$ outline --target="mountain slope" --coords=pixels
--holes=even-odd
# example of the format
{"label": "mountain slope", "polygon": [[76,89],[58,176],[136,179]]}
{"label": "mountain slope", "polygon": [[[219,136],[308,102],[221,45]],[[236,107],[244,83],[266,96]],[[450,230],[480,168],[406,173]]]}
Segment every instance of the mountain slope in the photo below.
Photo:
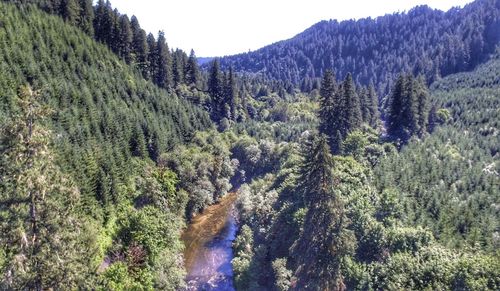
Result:
{"label": "mountain slope", "polygon": [[495,0],[478,0],[462,9],[452,9],[447,12],[433,10],[426,6],[417,7],[405,13],[382,16],[375,19],[368,18],[355,21],[351,20],[340,22],[333,20],[320,22],[293,38],[270,45],[256,51],[222,58],[220,63],[224,67],[232,66],[238,72],[260,73],[270,78],[300,84],[310,78],[321,77],[325,69],[331,69],[342,79],[348,72],[352,73],[356,81],[365,85],[372,81],[379,89],[379,93],[387,93],[396,75],[403,71],[411,71],[424,74],[430,82],[440,76],[472,69],[493,51],[500,38],[500,2]]}
{"label": "mountain slope", "polygon": [[440,118],[449,119],[431,135],[422,141],[416,141],[411,143],[401,151],[399,155],[394,155],[384,160],[375,169],[379,189],[394,188],[401,194],[401,198],[405,203],[406,222],[415,225],[422,225],[433,230],[434,234],[443,243],[453,247],[468,245],[494,250],[498,247],[499,215],[498,211],[500,178],[500,111],[500,58],[498,53],[492,60],[480,66],[475,71],[452,75],[432,85],[433,100],[448,111],[441,110]]}
{"label": "mountain slope", "polygon": [[[114,195],[116,185],[127,170],[127,160],[132,156],[156,158],[161,152],[187,139],[198,129],[207,128],[210,124],[208,117],[203,111],[192,106],[186,102],[144,80],[141,75],[122,62],[104,46],[96,43],[81,31],[64,23],[60,18],[48,15],[31,6],[17,8],[11,4],[0,3],[0,97],[1,101],[0,110],[2,118],[7,118],[10,113],[16,110],[14,102],[18,86],[29,83],[36,89],[41,89],[45,101],[55,112],[50,123],[58,137],[56,143],[65,161],[64,165],[74,171],[76,177],[80,182],[83,193],[103,198]],[[112,181],[113,187],[106,190],[98,185],[104,180]],[[96,167],[92,170],[85,167]]]}

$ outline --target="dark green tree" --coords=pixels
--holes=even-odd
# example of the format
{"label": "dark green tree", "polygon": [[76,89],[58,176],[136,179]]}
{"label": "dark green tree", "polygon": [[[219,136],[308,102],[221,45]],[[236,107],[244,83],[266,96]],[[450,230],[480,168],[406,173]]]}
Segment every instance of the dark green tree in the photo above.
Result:
{"label": "dark green tree", "polygon": [[174,87],[178,87],[180,85],[184,83],[184,72],[187,60],[187,58],[182,50],[177,49],[174,53],[173,56],[173,79]]}
{"label": "dark green tree", "polygon": [[294,290],[345,290],[345,285],[341,270],[345,258],[353,253],[355,244],[353,232],[347,229],[349,221],[345,213],[343,201],[340,195],[340,191],[334,189],[333,164],[333,159],[329,152],[329,146],[325,135],[315,139],[304,149],[305,155],[304,162],[300,172],[299,180],[301,189],[304,194],[304,199],[308,210],[305,217],[303,230],[291,249],[292,255],[295,260],[296,266],[295,274],[297,281]]}
{"label": "dark green tree", "polygon": [[130,64],[132,60],[132,47],[133,35],[131,27],[131,24],[127,15],[122,15],[119,19],[120,24],[119,25],[119,56],[123,59]]}
{"label": "dark green tree", "polygon": [[140,26],[138,19],[133,15],[131,19],[132,41],[132,58],[140,70],[143,76],[147,79],[149,77],[148,66],[149,68],[148,61],[148,52],[149,52],[146,33]]}
{"label": "dark green tree", "polygon": [[231,67],[225,78],[224,85],[224,97],[225,101],[224,110],[224,116],[230,120],[236,120],[237,116],[236,110],[237,108],[237,90],[235,80],[234,73]]}
{"label": "dark green tree", "polygon": [[94,29],[93,25],[94,17],[94,8],[92,2],[92,0],[79,0],[80,10],[78,25],[82,30],[90,36],[93,37],[94,35]]}
{"label": "dark green tree", "polygon": [[80,17],[81,9],[79,2],[76,0],[63,0],[61,3],[61,8],[60,15],[69,23],[73,25],[78,25]]}
{"label": "dark green tree", "polygon": [[173,84],[172,63],[172,57],[166,42],[165,36],[163,31],[159,31],[156,48],[156,73],[154,79],[156,84],[160,87],[169,90],[171,89]]}
{"label": "dark green tree", "polygon": [[197,59],[194,50],[191,50],[186,67],[185,76],[186,84],[196,87],[198,83],[200,78],[200,74]]}
{"label": "dark green tree", "polygon": [[208,80],[208,92],[211,98],[211,115],[213,120],[219,122],[224,116],[224,106],[225,108],[224,99],[224,90],[222,74],[220,68],[218,59],[215,59],[212,63],[210,68]]}
{"label": "dark green tree", "polygon": [[370,119],[368,122],[371,127],[376,128],[377,128],[379,123],[380,117],[379,109],[378,108],[379,104],[378,101],[378,97],[374,86],[371,82],[368,88],[366,101],[367,101],[369,105],[368,106]]}
{"label": "dark green tree", "polygon": [[147,36],[147,45],[149,49],[147,57],[148,71],[147,77],[155,82],[157,80],[155,79],[158,69],[158,68],[157,45],[156,40],[153,34],[149,33]]}
{"label": "dark green tree", "polygon": [[327,136],[331,147],[334,152],[333,145],[335,137],[334,134],[336,134],[336,124],[338,121],[334,111],[336,106],[335,101],[335,96],[337,88],[335,80],[335,76],[331,70],[327,70],[324,75],[321,84],[320,92],[319,111],[319,132]]}
{"label": "dark green tree", "polygon": [[346,134],[360,127],[362,122],[362,117],[360,100],[355,88],[354,81],[353,83],[352,74],[348,73],[343,83],[342,88],[345,102],[346,122],[347,122],[344,129]]}

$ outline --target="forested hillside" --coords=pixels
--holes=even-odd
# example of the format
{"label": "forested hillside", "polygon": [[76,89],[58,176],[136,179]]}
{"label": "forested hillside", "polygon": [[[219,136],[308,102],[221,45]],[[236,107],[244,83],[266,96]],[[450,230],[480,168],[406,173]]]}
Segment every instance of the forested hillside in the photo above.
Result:
{"label": "forested hillside", "polygon": [[333,70],[339,76],[344,76],[349,72],[353,74],[356,83],[367,85],[372,81],[377,87],[379,93],[384,95],[388,93],[396,76],[402,71],[408,71],[417,74],[423,74],[429,82],[447,75],[472,69],[494,51],[495,45],[500,39],[498,28],[500,24],[500,3],[495,0],[480,0],[467,5],[462,9],[452,9],[447,12],[432,9],[426,6],[417,7],[407,12],[388,15],[372,19],[351,20],[339,22],[334,20],[320,22],[289,40],[281,41],[252,52],[221,58],[221,66],[226,68],[231,66],[238,72],[259,73],[269,78],[288,82],[300,86],[303,91],[311,90],[315,78],[320,78],[327,69]]}
{"label": "forested hillside", "polygon": [[240,290],[500,290],[500,190],[500,62],[499,1],[477,0],[464,8],[443,12],[420,6],[406,13],[356,21],[322,22],[290,40],[276,43],[255,52],[213,60],[199,69],[195,54],[169,49],[162,31],[156,37],[143,31],[137,18],[122,14],[107,1],[73,0],[0,1],[0,290],[187,290],[190,286],[182,251],[188,243],[180,238],[187,225],[230,192],[235,192],[233,243],[224,240],[220,245],[235,256],[224,257],[233,277],[202,277],[199,286],[214,287],[217,280],[230,280]]}
{"label": "forested hillside", "polygon": [[[491,61],[478,67],[474,72],[452,75],[434,84],[431,91],[432,102],[440,109],[430,109],[428,129],[433,133],[419,136],[418,131],[399,152],[392,142],[384,142],[375,131],[364,126],[346,126],[352,130],[340,141],[319,135],[314,131],[307,132],[286,147],[276,145],[273,155],[265,161],[280,161],[272,170],[262,174],[240,188],[238,200],[242,226],[235,243],[236,257],[233,261],[236,287],[242,290],[310,290],[407,289],[449,289],[462,290],[497,289],[499,285],[498,230],[500,193],[498,147],[500,143],[498,134],[499,81],[500,65],[497,54]],[[332,77],[327,74],[323,80],[319,114],[319,133],[324,132],[325,108]],[[396,83],[391,91],[390,103],[394,106],[394,97],[400,94],[401,88]],[[405,114],[397,123],[404,124]]]}
{"label": "forested hillside", "polygon": [[500,138],[499,133],[500,111],[500,61],[498,53],[490,62],[479,66],[474,72],[452,75],[432,85],[433,99],[442,108],[436,117],[443,120],[445,124],[437,128],[433,134],[424,140],[412,142],[398,154],[382,161],[375,169],[378,190],[393,189],[402,194],[407,224],[427,226],[442,243],[451,247],[461,247],[465,245],[488,249],[494,251],[499,247],[499,233],[498,208],[500,181]]}
{"label": "forested hillside", "polygon": [[[0,7],[0,74],[1,168],[1,226],[0,268],[3,274],[0,289],[71,289],[77,287],[85,289],[142,286],[178,286],[183,280],[182,262],[178,260],[182,246],[179,241],[180,231],[184,224],[184,205],[190,200],[186,192],[178,192],[178,176],[170,170],[157,168],[153,162],[164,152],[193,138],[198,130],[212,127],[208,113],[145,80],[139,71],[129,66],[103,45],[97,43],[81,30],[64,22],[60,17],[49,15],[33,6],[1,3]],[[133,272],[127,272],[127,260],[133,260]],[[107,272],[105,267],[116,262]]]}

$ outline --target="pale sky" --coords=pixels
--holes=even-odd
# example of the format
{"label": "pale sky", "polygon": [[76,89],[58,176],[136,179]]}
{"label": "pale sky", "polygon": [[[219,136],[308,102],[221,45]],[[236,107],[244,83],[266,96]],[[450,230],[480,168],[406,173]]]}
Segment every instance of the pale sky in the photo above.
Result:
{"label": "pale sky", "polygon": [[333,19],[341,20],[380,16],[389,13],[406,11],[418,5],[426,4],[433,8],[444,10],[472,2],[471,0],[318,0],[111,0],[113,8],[117,8],[122,13],[137,16],[143,29],[156,35],[159,30],[163,30],[170,48],[182,48],[187,54],[193,47],[198,57],[220,56],[229,55],[255,50],[269,44],[292,37],[319,21]]}

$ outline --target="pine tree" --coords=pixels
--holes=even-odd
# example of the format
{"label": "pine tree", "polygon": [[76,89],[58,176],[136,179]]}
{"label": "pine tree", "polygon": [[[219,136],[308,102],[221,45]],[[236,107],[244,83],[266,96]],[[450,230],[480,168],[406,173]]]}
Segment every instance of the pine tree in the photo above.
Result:
{"label": "pine tree", "polygon": [[79,18],[78,25],[82,30],[90,36],[93,37],[94,35],[94,29],[93,25],[94,17],[94,8],[92,4],[92,0],[79,0],[80,10],[80,14]]}
{"label": "pine tree", "polygon": [[184,71],[186,60],[184,52],[178,49],[174,52],[173,57],[173,81],[174,85],[176,88],[182,84],[184,83]]}
{"label": "pine tree", "polygon": [[389,135],[395,138],[402,137],[404,125],[402,121],[403,119],[403,100],[405,92],[405,79],[403,74],[399,75],[393,88],[390,97],[389,102],[389,109],[387,119],[387,130]]}
{"label": "pine tree", "polygon": [[141,28],[137,18],[133,15],[131,19],[132,41],[132,53],[134,62],[140,70],[144,78],[148,79],[149,75],[148,68],[148,54],[149,50],[145,31]]}
{"label": "pine tree", "polygon": [[81,13],[80,8],[81,10],[80,5],[77,1],[78,0],[63,0],[61,3],[61,10],[60,15],[69,23],[73,25],[77,25],[79,24],[80,14]]}
{"label": "pine tree", "polygon": [[360,100],[361,106],[362,119],[364,123],[369,123],[371,119],[371,115],[370,106],[371,100],[368,95],[368,91],[365,87],[361,87],[358,94]]}
{"label": "pine tree", "polygon": [[378,97],[374,87],[373,83],[370,83],[367,93],[367,100],[369,103],[370,119],[368,122],[370,126],[376,129],[378,125],[380,119],[380,115],[378,107],[379,106],[378,101]]}
{"label": "pine tree", "polygon": [[56,164],[50,148],[51,133],[40,125],[40,121],[50,112],[39,103],[39,94],[27,86],[20,89],[19,102],[19,113],[13,116],[10,122],[1,128],[0,141],[0,175],[2,182],[0,188],[0,234],[0,242],[5,252],[4,270],[2,286],[9,290],[67,290],[85,288],[85,281],[90,275],[90,262],[93,252],[93,244],[83,243],[88,233],[75,213],[79,202],[79,191],[61,172]]}
{"label": "pine tree", "polygon": [[113,28],[112,10],[111,5],[109,1],[104,2],[104,0],[99,0],[95,9],[94,27],[94,31],[96,40],[109,45],[110,44],[109,40],[112,38]]}
{"label": "pine tree", "polygon": [[295,274],[297,281],[293,290],[341,290],[346,289],[341,271],[342,261],[353,252],[355,241],[352,232],[347,229],[349,223],[339,191],[334,190],[333,167],[333,159],[329,152],[329,147],[325,135],[313,140],[304,150],[304,162],[301,168],[299,178],[301,190],[303,191],[307,210],[303,229],[299,237],[292,247],[291,252],[297,266]]}
{"label": "pine tree", "polygon": [[237,91],[236,86],[233,69],[231,66],[225,79],[224,86],[224,92],[225,106],[228,109],[225,109],[224,116],[230,120],[236,120],[237,116],[236,117],[237,101],[236,103],[237,95]]}
{"label": "pine tree", "polygon": [[218,59],[215,59],[212,63],[209,73],[208,86],[208,92],[211,98],[211,110],[212,120],[219,122],[223,117],[225,103],[224,102],[223,86],[222,77],[221,73]]}
{"label": "pine tree", "polygon": [[327,70],[324,75],[321,84],[320,92],[319,109],[319,132],[328,136],[331,137],[331,130],[333,126],[334,122],[333,110],[334,106],[334,98],[336,90],[335,76],[331,70]]}
{"label": "pine tree", "polygon": [[194,50],[191,50],[188,61],[186,67],[185,76],[186,84],[196,87],[198,83],[200,78],[200,74],[197,59]]}
{"label": "pine tree", "polygon": [[344,97],[346,108],[345,106],[346,118],[346,122],[347,122],[345,130],[345,135],[350,132],[360,127],[362,122],[361,106],[358,94],[356,94],[356,91],[352,76],[349,72],[344,81],[342,86]]}
{"label": "pine tree", "polygon": [[154,80],[157,85],[162,88],[169,90],[171,89],[173,84],[172,63],[172,57],[166,42],[165,36],[163,31],[159,31],[156,48],[156,72]]}
{"label": "pine tree", "polygon": [[411,136],[416,135],[422,136],[427,129],[429,109],[428,92],[425,82],[422,78],[416,79],[411,74],[405,75],[400,75],[392,91],[390,98],[388,117],[388,134],[395,139],[398,139],[405,143]]}
{"label": "pine tree", "polygon": [[131,26],[129,19],[127,15],[121,15],[119,21],[120,21],[119,38],[119,56],[123,59],[129,64],[131,63],[132,59],[132,46],[133,36]]}
{"label": "pine tree", "polygon": [[156,40],[152,33],[149,33],[147,37],[147,45],[149,49],[148,56],[147,54],[148,72],[148,79],[153,80],[155,83],[155,78],[157,74],[158,70],[157,51],[157,45]]}
{"label": "pine tree", "polygon": [[430,99],[428,90],[422,75],[417,80],[417,91],[418,109],[417,107],[418,113],[418,131],[417,133],[420,138],[427,132],[429,119],[429,99]]}

